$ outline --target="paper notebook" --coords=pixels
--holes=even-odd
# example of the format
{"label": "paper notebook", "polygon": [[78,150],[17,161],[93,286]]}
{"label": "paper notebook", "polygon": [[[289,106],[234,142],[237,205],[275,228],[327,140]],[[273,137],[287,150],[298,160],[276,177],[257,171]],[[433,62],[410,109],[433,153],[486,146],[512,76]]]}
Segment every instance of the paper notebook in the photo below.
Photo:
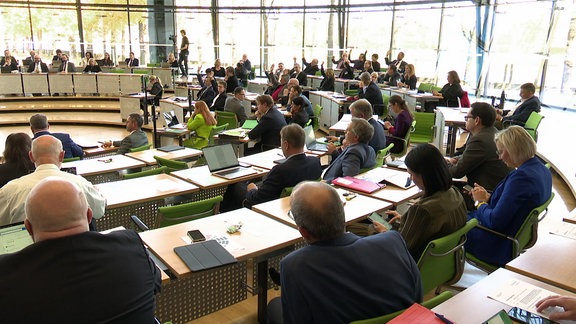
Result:
{"label": "paper notebook", "polygon": [[246,119],[242,126],[242,129],[248,129],[250,130],[254,128],[258,125],[258,121],[256,120]]}
{"label": "paper notebook", "polygon": [[372,193],[380,189],[385,187],[387,185],[383,184],[377,183],[362,179],[355,178],[353,177],[347,176],[345,177],[340,177],[333,180],[332,183],[333,184],[346,188],[356,191],[367,193]]}
{"label": "paper notebook", "polygon": [[199,271],[213,268],[229,264],[237,263],[237,261],[227,250],[214,240],[209,240],[207,241],[201,242],[179,247],[174,248],[174,251],[192,271]]}

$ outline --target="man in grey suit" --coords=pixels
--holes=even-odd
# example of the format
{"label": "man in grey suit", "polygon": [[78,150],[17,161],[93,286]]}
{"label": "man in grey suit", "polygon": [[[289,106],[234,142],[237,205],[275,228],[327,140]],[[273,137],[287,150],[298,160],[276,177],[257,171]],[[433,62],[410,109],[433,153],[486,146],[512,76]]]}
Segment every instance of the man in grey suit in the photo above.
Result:
{"label": "man in grey suit", "polygon": [[374,133],[374,129],[366,119],[357,118],[353,118],[346,130],[345,137],[343,143],[344,149],[339,155],[333,143],[328,144],[328,153],[332,155],[332,162],[323,175],[323,179],[329,183],[337,177],[354,176],[360,173],[360,169],[369,168],[375,165],[376,161],[376,155],[374,149],[368,144]]}
{"label": "man in grey suit", "polygon": [[143,124],[143,118],[140,114],[134,113],[130,114],[126,122],[126,130],[130,132],[130,134],[120,141],[108,141],[103,144],[104,147],[114,146],[119,147],[118,154],[124,154],[130,151],[130,149],[142,146],[148,144],[148,140],[147,136],[144,131],[140,130]]}
{"label": "man in grey suit", "polygon": [[232,112],[236,114],[239,124],[242,125],[247,118],[247,115],[242,102],[245,98],[245,91],[243,87],[236,87],[233,92],[234,96],[226,99],[224,107],[224,111]]}
{"label": "man in grey suit", "polygon": [[58,70],[58,72],[67,73],[71,73],[75,72],[75,65],[68,60],[68,55],[66,54],[62,54],[61,57],[61,64]]}
{"label": "man in grey suit", "polygon": [[468,184],[472,187],[476,183],[490,191],[494,189],[500,181],[506,177],[510,170],[498,156],[494,138],[497,130],[494,126],[494,122],[496,117],[496,111],[490,104],[481,102],[474,102],[466,117],[466,129],[472,134],[466,144],[462,155],[446,159],[449,165],[449,170],[453,178],[460,178],[466,176],[468,180]]}

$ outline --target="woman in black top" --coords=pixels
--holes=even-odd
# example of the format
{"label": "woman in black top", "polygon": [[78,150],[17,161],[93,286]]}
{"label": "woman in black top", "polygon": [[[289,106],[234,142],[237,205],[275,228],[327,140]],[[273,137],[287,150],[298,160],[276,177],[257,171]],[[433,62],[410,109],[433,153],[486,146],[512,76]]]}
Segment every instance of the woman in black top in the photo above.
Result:
{"label": "woman in black top", "polygon": [[0,165],[0,187],[2,187],[11,180],[18,178],[29,173],[35,169],[34,163],[30,160],[29,155],[31,148],[31,139],[29,135],[25,133],[12,133],[6,138],[4,154],[4,163]]}
{"label": "woman in black top", "polygon": [[335,78],[334,71],[332,68],[328,68],[325,72],[323,67],[324,63],[325,62],[322,62],[321,67],[321,73],[324,78],[321,83],[319,89],[319,90],[324,91],[332,91],[333,93],[335,86],[334,88]]}
{"label": "woman in black top", "polygon": [[439,103],[440,106],[458,107],[458,98],[462,97],[463,91],[460,84],[460,80],[458,75],[456,71],[449,71],[447,77],[448,83],[442,88],[440,92],[436,91],[432,91],[435,96],[441,96],[442,98]]}
{"label": "woman in black top", "polygon": [[295,123],[299,125],[300,125],[303,129],[308,122],[309,118],[309,117],[308,113],[303,109],[304,104],[304,100],[302,97],[298,96],[293,99],[292,98],[292,103],[290,112],[292,115],[290,123]]}
{"label": "woman in black top", "polygon": [[410,89],[411,90],[416,90],[417,78],[415,75],[415,68],[413,64],[407,64],[406,66],[404,75],[402,77],[401,82],[398,82],[398,86],[402,87],[406,87]]}

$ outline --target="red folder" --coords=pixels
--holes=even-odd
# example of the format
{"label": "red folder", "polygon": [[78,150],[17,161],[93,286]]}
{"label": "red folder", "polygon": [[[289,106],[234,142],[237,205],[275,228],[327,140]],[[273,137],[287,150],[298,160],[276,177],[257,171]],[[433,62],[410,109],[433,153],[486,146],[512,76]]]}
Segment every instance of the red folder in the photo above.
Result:
{"label": "red folder", "polygon": [[353,177],[347,176],[345,177],[340,177],[333,180],[332,183],[333,184],[346,188],[356,191],[367,193],[372,193],[380,189],[385,187],[387,185],[383,184],[377,183],[362,179],[355,178]]}

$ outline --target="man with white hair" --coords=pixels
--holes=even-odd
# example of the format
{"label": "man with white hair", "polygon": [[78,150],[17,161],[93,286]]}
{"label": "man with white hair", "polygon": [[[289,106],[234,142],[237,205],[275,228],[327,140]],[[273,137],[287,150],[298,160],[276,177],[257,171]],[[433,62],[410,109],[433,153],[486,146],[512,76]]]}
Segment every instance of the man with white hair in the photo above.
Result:
{"label": "man with white hair", "polygon": [[85,195],[93,214],[93,217],[97,219],[104,215],[106,203],[105,199],[92,184],[82,177],[61,171],[60,167],[64,157],[64,153],[61,141],[50,135],[43,135],[33,140],[30,154],[30,158],[37,168],[33,173],[21,177],[10,182],[0,189],[0,226],[25,220],[24,203],[31,189],[40,181],[50,176],[57,176],[68,180],[76,184],[81,188]]}
{"label": "man with white hair", "polygon": [[81,188],[72,182],[60,177],[47,177],[32,188],[25,202],[26,216],[25,225],[35,243],[17,252],[0,256],[0,297],[2,321],[8,323],[50,323],[54,322],[101,323],[153,323],[155,302],[155,294],[160,290],[161,280],[158,269],[150,259],[137,233],[133,231],[116,231],[109,234],[90,232],[88,225],[92,218],[92,211]]}

